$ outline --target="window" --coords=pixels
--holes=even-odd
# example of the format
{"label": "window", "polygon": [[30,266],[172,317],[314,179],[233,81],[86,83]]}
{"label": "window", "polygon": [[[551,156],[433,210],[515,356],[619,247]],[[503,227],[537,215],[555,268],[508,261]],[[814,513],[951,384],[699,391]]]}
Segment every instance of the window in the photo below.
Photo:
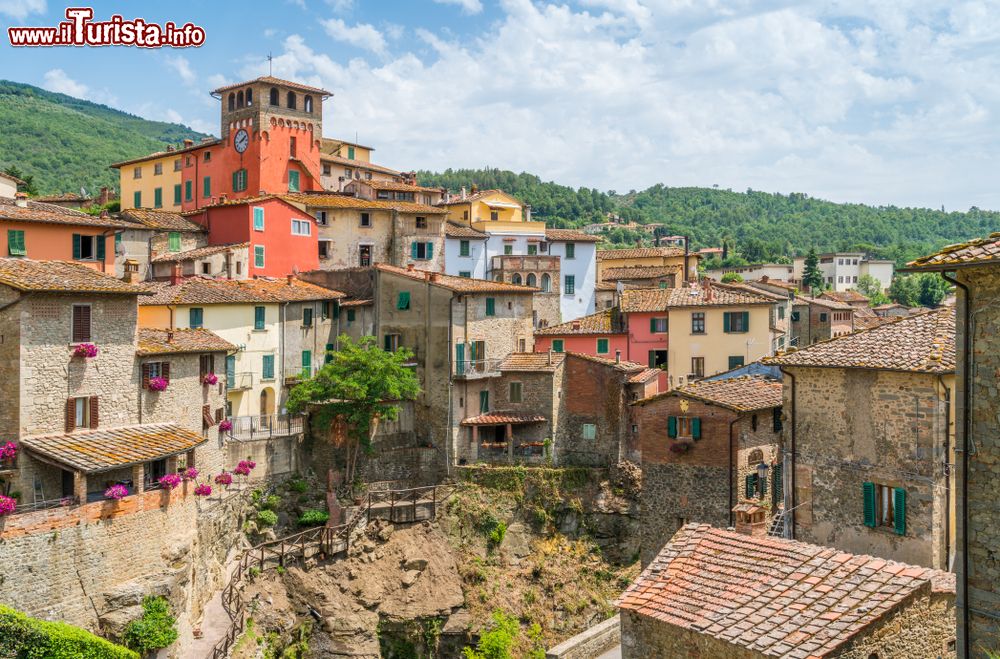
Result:
{"label": "window", "polygon": [[274,380],[274,355],[262,355],[262,373],[261,378],[264,380]]}
{"label": "window", "polygon": [[309,113],[313,113],[313,101],[312,96],[306,95],[304,98],[304,102],[303,104],[305,112]]}
{"label": "window", "polygon": [[263,306],[256,306],[254,309],[254,330],[261,330],[265,329],[266,312],[266,308]]}
{"label": "window", "polygon": [[201,263],[201,270],[203,275],[211,275],[211,265],[209,261],[205,261]]}
{"label": "window", "polygon": [[234,389],[236,384],[235,374],[236,372],[236,359],[235,355],[227,355],[226,360],[226,385],[228,389]]}
{"label": "window", "polygon": [[71,343],[91,342],[91,309],[90,305],[73,305],[72,310],[72,314]]}
{"label": "window", "polygon": [[353,146],[348,146],[348,159],[350,160],[354,160],[356,155],[355,147]]}
{"label": "window", "polygon": [[596,345],[597,354],[607,354],[609,351],[609,340],[606,338],[600,338],[596,340],[597,346]]}
{"label": "window", "polygon": [[324,363],[331,363],[333,360],[333,354],[335,347],[333,343],[327,343],[325,347],[324,356]]}
{"label": "window", "polygon": [[159,187],[154,189],[154,208],[162,208],[163,203],[162,198],[163,197],[162,193],[162,189],[163,188]]}
{"label": "window", "polygon": [[142,208],[142,195],[141,191],[135,191],[133,194],[133,207],[138,208]]}
{"label": "window", "polygon": [[564,278],[564,286],[563,295],[575,295],[575,276],[571,275],[566,275]]}
{"label": "window", "polygon": [[749,312],[724,312],[724,331],[728,333],[744,333],[749,331]]}
{"label": "window", "polygon": [[289,91],[286,95],[286,104],[289,109],[296,109],[297,103],[297,98],[294,92]]}
{"label": "window", "polygon": [[207,198],[211,196],[211,177],[206,175],[203,179],[203,197]]}
{"label": "window", "polygon": [[300,189],[300,173],[296,170],[289,170],[288,175],[288,190],[291,192],[298,192]]}
{"label": "window", "polygon": [[495,298],[487,297],[485,301],[485,315],[488,317],[496,315],[495,310]]}
{"label": "window", "polygon": [[899,535],[905,535],[906,529],[905,517],[906,493],[904,489],[870,482],[863,482],[863,504],[864,524],[870,528],[886,527],[891,528]]}
{"label": "window", "polygon": [[26,256],[25,237],[24,230],[14,230],[12,229],[7,231],[8,241],[8,252],[10,256]]}
{"label": "window", "polygon": [[782,431],[783,427],[782,414],[782,409],[781,406],[773,408],[772,413],[772,426],[773,432],[777,433]]}
{"label": "window", "polygon": [[324,260],[329,258],[330,254],[330,241],[324,240],[320,240],[318,243],[318,253],[319,259]]}
{"label": "window", "polygon": [[394,352],[398,350],[400,341],[400,334],[386,334],[384,338],[384,350],[388,352]]}
{"label": "window", "polygon": [[567,243],[565,247],[566,257],[568,259],[575,259],[575,243]]}
{"label": "window", "polygon": [[181,237],[179,232],[169,232],[168,237],[168,250],[172,252],[179,252],[181,249]]}
{"label": "window", "polygon": [[458,277],[462,277],[467,278],[471,278],[471,272],[469,271],[459,271]]}
{"label": "window", "polygon": [[174,205],[180,205],[182,201],[182,184],[175,184],[173,188],[173,201]]}
{"label": "window", "polygon": [[650,333],[668,333],[668,318],[664,317],[650,318]]}
{"label": "window", "polygon": [[72,240],[73,258],[76,260],[97,260],[101,261],[105,260],[105,243],[104,236],[92,236],[77,234],[72,234]]}
{"label": "window", "polygon": [[290,157],[296,157],[297,149],[297,142],[295,136],[291,136],[289,139],[289,149]]}
{"label": "window", "polygon": [[552,341],[552,351],[556,353],[564,353],[564,341],[561,339],[557,339]]}
{"label": "window", "polygon": [[315,218],[318,225],[323,226],[328,226],[327,211],[321,210],[320,211],[316,211]]}
{"label": "window", "polygon": [[705,312],[693,312],[691,318],[691,330],[692,334],[705,334]]}
{"label": "window", "polygon": [[522,382],[509,382],[509,402],[514,403],[522,403]]}
{"label": "window", "polygon": [[322,167],[322,174],[328,176],[332,174],[332,166],[328,163],[324,163]]}
{"label": "window", "polygon": [[410,291],[399,291],[397,298],[397,310],[410,310]]}
{"label": "window", "polygon": [[184,182],[185,196],[185,201],[191,201],[193,197],[193,186],[192,181],[189,180]]}
{"label": "window", "polygon": [[76,428],[96,428],[98,420],[98,397],[77,397],[71,399],[71,406],[68,412],[70,416],[67,420],[67,430],[72,430]]}
{"label": "window", "polygon": [[195,307],[189,308],[189,327],[192,329],[197,329],[203,327],[203,308]]}
{"label": "window", "polygon": [[257,231],[265,231],[265,209],[262,207],[253,207],[253,228]]}
{"label": "window", "polygon": [[247,107],[254,105],[253,104],[253,89],[246,89],[245,103]]}
{"label": "window", "polygon": [[265,249],[263,245],[254,245],[254,263],[255,267],[259,268],[263,268],[265,265]]}
{"label": "window", "polygon": [[311,226],[309,220],[296,219],[292,219],[291,235],[306,236],[311,236]]}
{"label": "window", "polygon": [[163,171],[163,167],[162,162],[156,162],[158,163],[154,163],[154,175],[162,175]]}
{"label": "window", "polygon": [[304,350],[301,354],[301,377],[306,378],[310,377],[312,372],[312,352],[309,350]]}
{"label": "window", "polygon": [[827,322],[828,318],[828,314],[824,312],[819,313],[819,318],[820,322]]}
{"label": "window", "polygon": [[538,251],[538,247],[537,244],[529,244],[527,247],[527,254],[530,255],[537,255]]}
{"label": "window", "polygon": [[582,426],[582,438],[586,440],[592,440],[596,439],[596,424],[584,423]]}
{"label": "window", "polygon": [[231,92],[228,97],[228,110],[233,111],[236,106],[235,94]]}
{"label": "window", "polygon": [[740,367],[744,365],[744,356],[728,356],[728,368],[729,370]]}
{"label": "window", "polygon": [[522,353],[526,352],[526,339],[522,338],[518,338],[518,351]]}
{"label": "window", "polygon": [[664,350],[650,350],[648,353],[648,366],[651,368],[657,368],[666,369],[667,363],[668,351]]}
{"label": "window", "polygon": [[504,245],[504,255],[512,255],[513,253],[513,245],[509,244],[505,244],[507,245]]}
{"label": "window", "polygon": [[313,309],[306,306],[303,310],[302,326],[307,327],[311,327],[313,323]]}
{"label": "window", "polygon": [[537,281],[535,273],[529,273],[526,279],[526,285],[530,287],[537,287]]}
{"label": "window", "polygon": [[419,217],[419,216],[415,218],[415,225],[417,229],[427,229],[427,222],[426,217]]}
{"label": "window", "polygon": [[133,179],[141,179],[142,177],[142,168],[140,167],[134,167],[133,172]]}
{"label": "window", "polygon": [[149,381],[153,378],[161,378],[169,383],[170,379],[170,362],[149,362],[142,365],[142,386],[145,390],[149,388]]}
{"label": "window", "polygon": [[429,260],[433,258],[433,243],[429,242],[423,242],[413,241],[411,244],[411,257],[416,260]]}
{"label": "window", "polygon": [[550,292],[551,286],[551,280],[550,275],[546,273],[542,275],[541,280],[541,292],[546,293]]}
{"label": "window", "polygon": [[791,314],[791,318],[792,322],[799,322],[800,318],[800,312],[794,311]]}
{"label": "window", "polygon": [[461,240],[459,245],[461,257],[469,257],[471,252],[470,247],[470,240]]}
{"label": "window", "polygon": [[785,317],[785,309],[784,305],[779,305],[777,308],[777,315],[779,320],[783,320]]}
{"label": "window", "polygon": [[348,323],[351,323],[355,321],[355,313],[356,313],[354,309],[348,309],[346,314]]}
{"label": "window", "polygon": [[362,212],[360,215],[360,227],[372,227],[371,217],[370,213]]}
{"label": "window", "polygon": [[696,440],[701,438],[701,421],[700,417],[682,417],[668,416],[667,421],[667,431],[668,437],[673,438],[681,437],[684,438],[691,438]]}
{"label": "window", "polygon": [[514,273],[511,277],[511,283],[514,284],[521,285],[522,283],[522,278],[520,274],[518,273]]}
{"label": "window", "polygon": [[703,378],[704,376],[704,371],[705,361],[704,357],[691,357],[691,368],[690,377]]}
{"label": "window", "polygon": [[279,92],[277,88],[271,87],[269,94],[269,104],[273,106],[279,106]]}
{"label": "window", "polygon": [[490,221],[498,221],[499,217],[499,215],[498,211],[492,210],[491,209],[490,216]]}
{"label": "window", "polygon": [[247,189],[247,170],[244,168],[234,171],[232,177],[232,188],[234,192],[243,191]]}
{"label": "window", "polygon": [[214,365],[214,355],[211,354],[199,355],[199,375],[203,377],[208,374],[215,372]]}

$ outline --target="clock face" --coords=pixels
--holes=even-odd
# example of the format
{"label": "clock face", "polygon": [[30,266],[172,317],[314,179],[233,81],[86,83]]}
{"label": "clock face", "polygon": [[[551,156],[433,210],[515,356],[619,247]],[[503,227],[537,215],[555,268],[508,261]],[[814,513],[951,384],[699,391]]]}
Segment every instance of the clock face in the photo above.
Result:
{"label": "clock face", "polygon": [[234,147],[239,154],[245,152],[249,144],[249,136],[246,129],[240,129],[236,134],[234,138]]}

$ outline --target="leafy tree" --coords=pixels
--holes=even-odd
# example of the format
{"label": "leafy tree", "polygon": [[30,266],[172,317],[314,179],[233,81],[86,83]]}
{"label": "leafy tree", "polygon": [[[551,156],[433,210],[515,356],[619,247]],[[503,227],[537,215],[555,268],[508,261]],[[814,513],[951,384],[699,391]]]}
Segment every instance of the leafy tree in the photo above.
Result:
{"label": "leafy tree", "polygon": [[870,306],[877,306],[887,303],[889,299],[882,290],[882,286],[880,281],[870,275],[866,274],[861,276],[858,281],[857,290],[863,295],[868,298]]}
{"label": "leafy tree", "polygon": [[894,302],[909,307],[920,306],[920,285],[918,279],[913,276],[897,275],[893,280],[888,292],[889,298]]}
{"label": "leafy tree", "polygon": [[810,248],[805,260],[802,281],[804,287],[809,290],[818,289],[822,289],[824,284],[824,277],[818,266],[818,259],[815,248]]}
{"label": "leafy tree", "polygon": [[950,288],[949,283],[936,273],[922,273],[916,276],[919,277],[919,294],[918,299],[921,306],[929,307],[933,308],[939,306],[947,294]]}
{"label": "leafy tree", "polygon": [[301,413],[314,406],[313,420],[322,426],[332,427],[339,419],[346,424],[345,459],[345,483],[353,482],[357,460],[361,450],[372,453],[371,439],[374,419],[395,420],[398,416],[398,401],[414,399],[420,393],[420,387],[413,370],[406,366],[414,354],[404,348],[391,352],[384,351],[376,345],[375,337],[367,336],[355,342],[345,334],[340,337],[340,350],[330,353],[330,360],[311,378],[294,387],[289,394],[287,409],[294,414]]}
{"label": "leafy tree", "polygon": [[37,196],[39,193],[34,179],[34,175],[22,173],[20,169],[12,165],[4,168],[4,173],[22,181],[17,187],[19,192],[23,192],[31,196]]}
{"label": "leafy tree", "polygon": [[129,622],[124,631],[123,640],[125,646],[143,655],[155,650],[167,647],[176,641],[178,637],[176,620],[170,613],[169,604],[165,598],[148,596],[142,602],[143,614],[139,619]]}
{"label": "leafy tree", "polygon": [[738,273],[734,272],[730,272],[724,274],[721,279],[722,283],[740,283],[744,281],[743,277]]}

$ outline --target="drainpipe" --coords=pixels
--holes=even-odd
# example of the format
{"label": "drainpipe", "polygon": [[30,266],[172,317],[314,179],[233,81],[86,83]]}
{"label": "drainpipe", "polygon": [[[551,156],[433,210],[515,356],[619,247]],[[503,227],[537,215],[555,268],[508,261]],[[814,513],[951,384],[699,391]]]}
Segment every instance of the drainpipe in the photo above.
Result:
{"label": "drainpipe", "polygon": [[788,475],[783,475],[783,480],[789,481],[789,487],[785,488],[784,496],[785,514],[785,523],[784,536],[789,539],[794,539],[794,520],[796,476],[795,462],[796,458],[796,427],[797,423],[796,406],[797,396],[795,375],[783,369],[779,368],[784,377],[790,378],[791,384],[791,404],[789,430],[789,450],[785,453],[788,457],[786,461],[789,465]]}
{"label": "drainpipe", "polygon": [[[281,374],[281,378],[277,384],[275,395],[275,414],[278,414],[281,407],[280,402],[281,393],[283,389],[286,376],[286,365],[287,357],[285,341],[285,337],[286,333],[285,328],[287,317],[287,308],[290,302],[283,302],[279,308],[279,348],[282,359],[280,360]],[[260,409],[259,414],[263,415],[264,411]]]}
{"label": "drainpipe", "polygon": [[735,505],[734,500],[734,479],[736,475],[736,471],[734,468],[734,451],[733,447],[734,441],[733,432],[734,426],[741,420],[739,415],[729,423],[729,450],[728,465],[729,469],[728,486],[729,493],[728,500],[729,527],[733,527],[735,523],[733,509]]}
{"label": "drainpipe", "polygon": [[972,345],[971,308],[972,300],[970,288],[946,272],[941,272],[942,277],[947,281],[963,291],[965,300],[963,312],[963,324],[965,329],[962,345],[962,369],[963,379],[961,407],[963,412],[962,425],[962,447],[956,446],[955,451],[961,453],[962,470],[961,489],[962,500],[960,510],[956,512],[961,522],[962,533],[960,538],[962,571],[961,577],[958,581],[958,604],[961,608],[962,634],[962,645],[959,656],[966,658],[971,656],[969,639],[970,625],[970,616],[968,596],[969,591],[968,532],[968,452],[971,429],[970,415],[972,404],[970,357]]}
{"label": "drainpipe", "polygon": [[951,545],[950,532],[951,514],[950,510],[952,493],[950,484],[951,474],[951,469],[949,461],[950,453],[950,432],[951,414],[950,410],[951,400],[951,391],[944,383],[943,376],[938,375],[938,381],[945,393],[944,449],[945,477],[945,507],[944,511],[945,517],[945,552],[944,556],[945,564],[943,569],[949,570]]}
{"label": "drainpipe", "polygon": [[449,446],[454,440],[454,433],[453,429],[454,419],[453,401],[454,387],[454,377],[455,369],[453,343],[453,314],[454,298],[450,298],[449,304],[448,345],[448,390],[447,435],[445,443],[445,454],[446,476],[451,477],[451,459],[449,455]]}

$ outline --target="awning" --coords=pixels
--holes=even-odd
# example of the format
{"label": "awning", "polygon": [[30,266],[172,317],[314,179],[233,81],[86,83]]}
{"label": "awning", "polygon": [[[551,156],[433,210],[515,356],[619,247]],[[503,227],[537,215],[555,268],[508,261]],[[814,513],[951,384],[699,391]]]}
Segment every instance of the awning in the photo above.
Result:
{"label": "awning", "polygon": [[160,459],[184,453],[207,441],[203,436],[175,424],[149,424],[66,434],[25,437],[20,442],[23,447],[43,458],[65,465],[71,470],[91,474]]}
{"label": "awning", "polygon": [[536,414],[498,411],[464,419],[460,424],[464,426],[495,425],[507,425],[505,424],[517,425],[544,422],[546,421],[546,417]]}

